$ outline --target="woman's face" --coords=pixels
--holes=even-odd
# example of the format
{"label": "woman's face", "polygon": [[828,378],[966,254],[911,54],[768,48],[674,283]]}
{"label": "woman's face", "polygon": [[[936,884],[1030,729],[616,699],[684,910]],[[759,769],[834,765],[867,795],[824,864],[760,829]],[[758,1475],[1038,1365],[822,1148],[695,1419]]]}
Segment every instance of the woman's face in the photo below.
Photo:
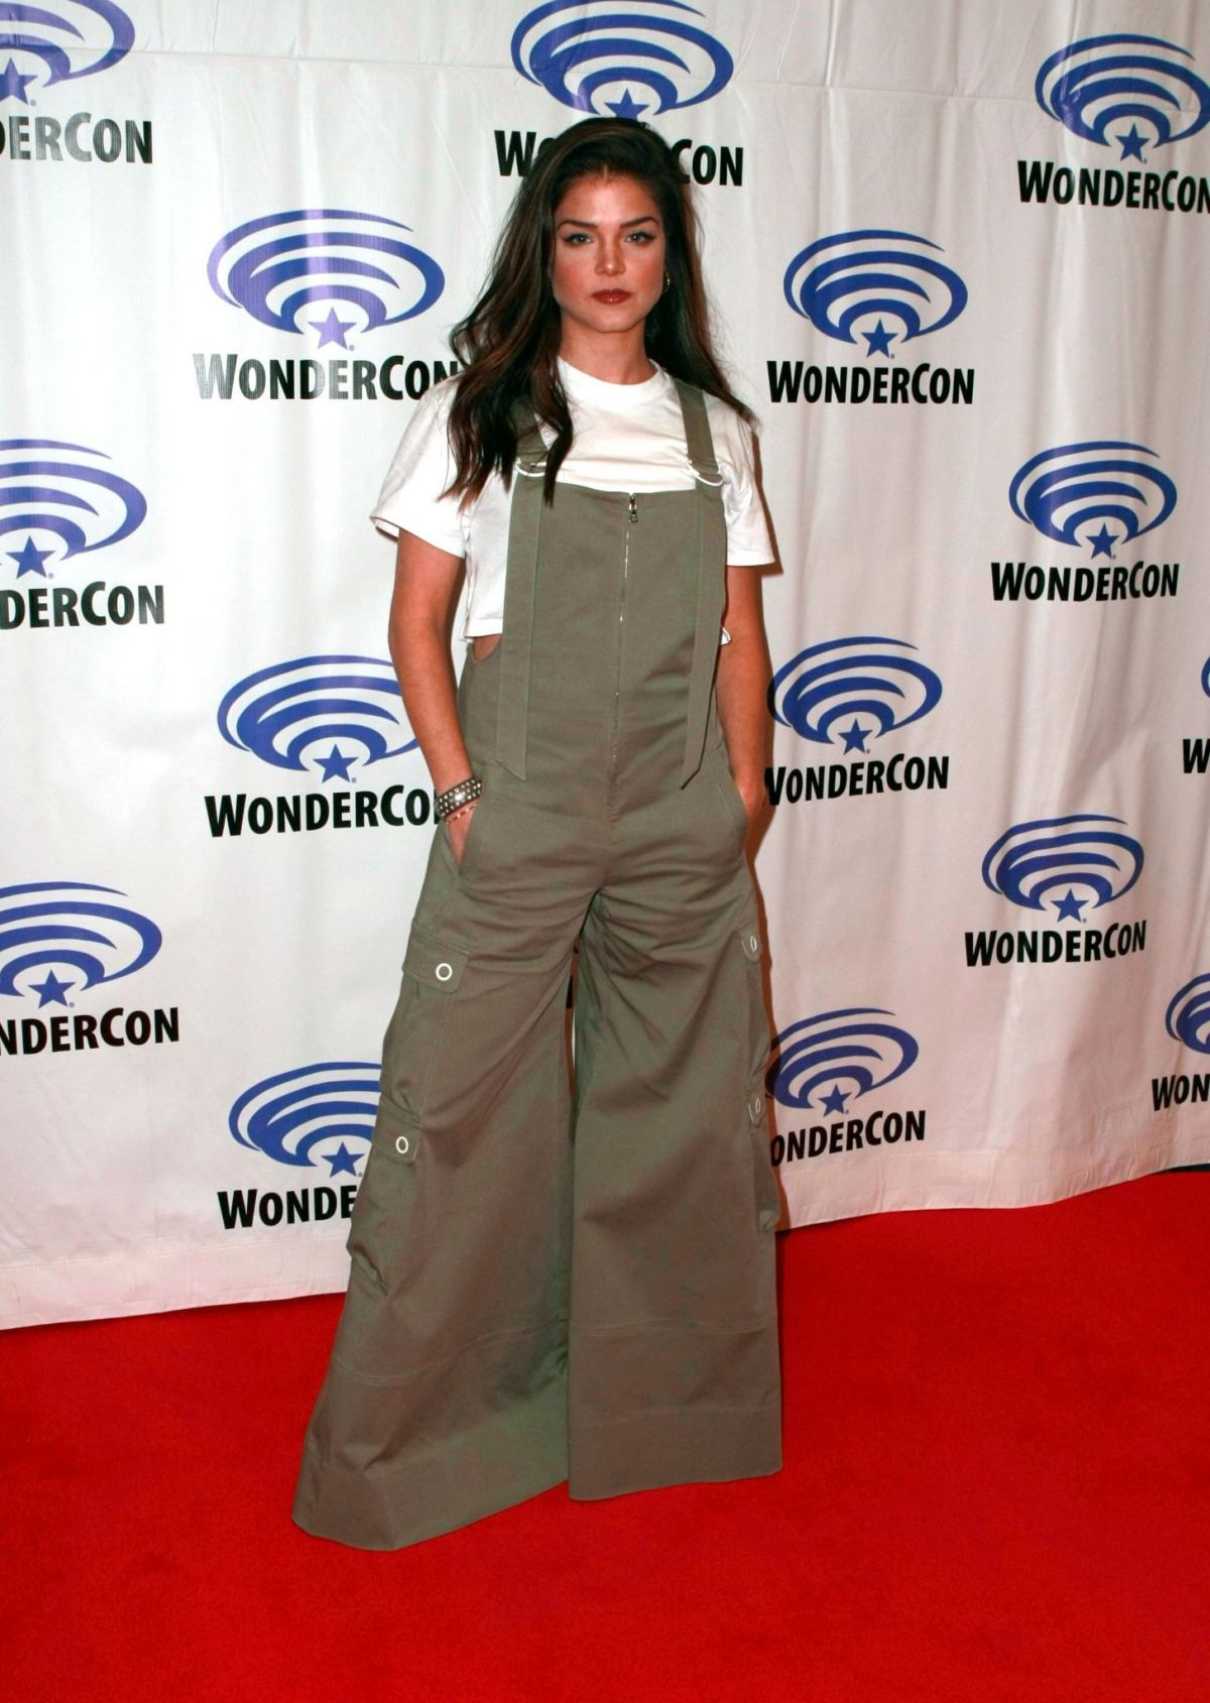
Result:
{"label": "woman's face", "polygon": [[551,272],[552,291],[566,322],[570,319],[585,330],[605,334],[625,332],[642,323],[662,294],[665,263],[665,235],[657,204],[646,188],[632,178],[621,176],[589,176],[572,182],[555,208],[553,254]]}

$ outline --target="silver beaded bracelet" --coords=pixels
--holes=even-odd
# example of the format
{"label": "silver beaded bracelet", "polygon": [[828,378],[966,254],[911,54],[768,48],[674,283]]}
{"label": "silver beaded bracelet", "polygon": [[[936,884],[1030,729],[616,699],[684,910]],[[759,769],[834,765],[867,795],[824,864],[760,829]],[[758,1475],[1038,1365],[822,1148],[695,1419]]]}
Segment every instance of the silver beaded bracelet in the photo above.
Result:
{"label": "silver beaded bracelet", "polygon": [[467,804],[479,798],[483,791],[483,781],[477,776],[471,775],[450,788],[435,795],[434,812],[437,821],[441,822]]}

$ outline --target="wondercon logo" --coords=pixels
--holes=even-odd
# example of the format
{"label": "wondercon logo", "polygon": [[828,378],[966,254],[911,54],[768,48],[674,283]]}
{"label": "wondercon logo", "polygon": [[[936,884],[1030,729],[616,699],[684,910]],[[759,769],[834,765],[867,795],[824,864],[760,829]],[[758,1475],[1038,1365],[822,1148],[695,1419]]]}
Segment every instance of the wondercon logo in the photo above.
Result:
{"label": "wondercon logo", "polygon": [[794,1109],[814,1108],[826,1114],[844,1113],[850,1100],[857,1100],[903,1075],[916,1061],[920,1047],[911,1033],[885,1020],[894,1014],[879,1008],[843,1008],[805,1018],[783,1030],[774,1041],[775,1060],[767,1075],[767,1089],[781,1105]]}
{"label": "wondercon logo", "polygon": [[868,750],[865,741],[903,727],[931,712],[942,695],[942,682],[935,672],[909,654],[916,648],[905,641],[877,636],[857,636],[822,643],[803,650],[775,674],[768,692],[768,706],[775,720],[804,738],[825,745],[842,740],[844,752]]}
{"label": "wondercon logo", "polygon": [[[102,72],[117,64],[130,52],[135,40],[134,26],[125,12],[110,0],[56,0],[51,4],[0,3],[0,22],[14,27],[0,30],[0,60],[8,56],[0,73],[0,102],[10,98],[32,105],[28,91],[31,83],[46,88]],[[23,73],[22,66],[33,68]]]}
{"label": "wondercon logo", "polygon": [[717,39],[690,21],[704,14],[679,0],[550,0],[527,11],[514,31],[510,49],[515,70],[565,105],[585,113],[634,119],[699,104],[719,93],[731,79],[735,65],[729,52]]}
{"label": "wondercon logo", "polygon": [[[69,1006],[68,993],[135,974],[156,956],[162,943],[161,931],[149,918],[113,900],[125,897],[118,890],[90,883],[40,882],[0,888],[0,995],[22,998],[37,993],[39,1008],[54,1005]],[[60,979],[59,970],[67,972],[68,979]]]}
{"label": "wondercon logo", "polygon": [[[118,543],[136,530],[146,516],[146,501],[138,488],[100,464],[109,460],[102,452],[55,440],[17,438],[0,441],[0,552],[16,563],[18,580],[28,574],[49,578],[46,562],[52,558],[64,560]],[[8,540],[15,542],[24,535],[20,548],[9,547]]]}
{"label": "wondercon logo", "polygon": [[[280,769],[321,772],[323,780],[355,781],[352,765],[368,766],[413,749],[418,744],[405,720],[397,677],[389,661],[353,655],[334,654],[305,657],[264,668],[237,682],[222,699],[217,716],[219,731],[228,743]],[[316,747],[331,745],[325,754]]]}
{"label": "wondercon logo", "polygon": [[329,344],[349,350],[348,333],[364,335],[422,314],[441,296],[445,282],[443,270],[433,258],[398,235],[411,227],[377,214],[334,209],[280,211],[248,222],[226,233],[214,246],[207,262],[207,276],[215,295],[273,329],[294,334],[316,331],[319,349]]}
{"label": "wondercon logo", "polygon": [[893,359],[895,340],[901,346],[915,338],[941,329],[961,315],[969,297],[960,275],[933,256],[944,251],[929,239],[894,230],[863,230],[823,237],[794,256],[784,274],[783,289],[789,306],[829,337],[854,345],[864,338],[867,358],[876,353]]}
{"label": "wondercon logo", "polygon": [[[356,1164],[372,1137],[380,1091],[380,1066],[365,1061],[318,1063],[267,1078],[245,1091],[231,1106],[227,1125],[236,1142],[284,1165],[310,1168],[326,1162],[329,1177],[342,1173],[357,1176]],[[362,1149],[349,1149],[348,1141],[362,1144]]]}
{"label": "wondercon logo", "polygon": [[1171,999],[1165,1015],[1165,1027],[1170,1036],[1192,1049],[1204,1054],[1210,1054],[1210,974],[1200,974],[1184,985]]}
{"label": "wondercon logo", "polygon": [[[1086,38],[1049,56],[1040,67],[1035,83],[1035,96],[1043,111],[1081,138],[1105,146],[1117,143],[1122,161],[1131,158],[1142,161],[1145,146],[1161,147],[1197,133],[1210,121],[1210,87],[1183,62],[1193,57],[1186,49],[1158,38],[1133,33]],[[1109,127],[1130,122],[1129,130]]]}
{"label": "wondercon logo", "polygon": [[1041,819],[1015,825],[993,843],[982,863],[982,877],[987,888],[1024,908],[1042,912],[1052,904],[1056,918],[1082,922],[1085,905],[1097,909],[1122,897],[1139,880],[1145,856],[1140,842],[1116,829],[1122,826],[1121,819],[1096,814],[1081,814],[1053,819]]}
{"label": "wondercon logo", "polygon": [[[1141,458],[1155,456],[1155,452],[1141,445],[1115,440],[1100,440],[1054,447],[1031,457],[1014,475],[1008,492],[1012,511],[1048,537],[1078,549],[1087,544],[1094,560],[1100,556],[1111,557],[1116,547],[1159,526],[1173,512],[1177,501],[1176,484],[1162,469]],[[1120,532],[1111,531],[1111,521],[1121,527]],[[1097,531],[1087,531],[1095,522],[1101,522]]]}

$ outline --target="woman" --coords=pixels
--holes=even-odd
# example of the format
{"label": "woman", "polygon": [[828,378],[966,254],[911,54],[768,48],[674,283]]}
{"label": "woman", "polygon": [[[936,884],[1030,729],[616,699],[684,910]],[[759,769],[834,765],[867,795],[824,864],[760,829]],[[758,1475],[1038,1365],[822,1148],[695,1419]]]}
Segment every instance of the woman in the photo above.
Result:
{"label": "woman", "polygon": [[[758,919],[744,843],[761,797],[769,668],[754,567],[773,556],[752,477],[750,414],[732,396],[711,353],[687,187],[666,144],[630,120],[586,119],[542,151],[510,211],[485,293],[451,338],[466,370],[427,393],[406,429],[373,518],[399,536],[390,643],[410,719],[437,790],[439,825],[408,943],[399,1000],[385,1038],[381,1105],[349,1235],[352,1275],[331,1362],[308,1432],[293,1517],[309,1532],[367,1548],[398,1548],[518,1502],[567,1478],[574,1498],[773,1472],[781,1465],[773,1232],[780,1205],[769,1161],[762,1072],[767,1046]],[[447,635],[465,561],[469,655],[456,688]],[[565,1046],[566,990],[577,946],[573,1086]]]}

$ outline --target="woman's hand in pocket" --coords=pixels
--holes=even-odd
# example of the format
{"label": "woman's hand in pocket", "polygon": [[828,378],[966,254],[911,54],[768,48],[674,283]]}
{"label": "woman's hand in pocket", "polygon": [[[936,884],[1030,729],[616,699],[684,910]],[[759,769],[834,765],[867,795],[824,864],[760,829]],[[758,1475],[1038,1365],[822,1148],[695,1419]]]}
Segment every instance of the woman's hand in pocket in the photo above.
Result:
{"label": "woman's hand in pocket", "polygon": [[476,799],[443,820],[443,830],[447,833],[456,863],[460,866],[471,821],[478,804]]}

